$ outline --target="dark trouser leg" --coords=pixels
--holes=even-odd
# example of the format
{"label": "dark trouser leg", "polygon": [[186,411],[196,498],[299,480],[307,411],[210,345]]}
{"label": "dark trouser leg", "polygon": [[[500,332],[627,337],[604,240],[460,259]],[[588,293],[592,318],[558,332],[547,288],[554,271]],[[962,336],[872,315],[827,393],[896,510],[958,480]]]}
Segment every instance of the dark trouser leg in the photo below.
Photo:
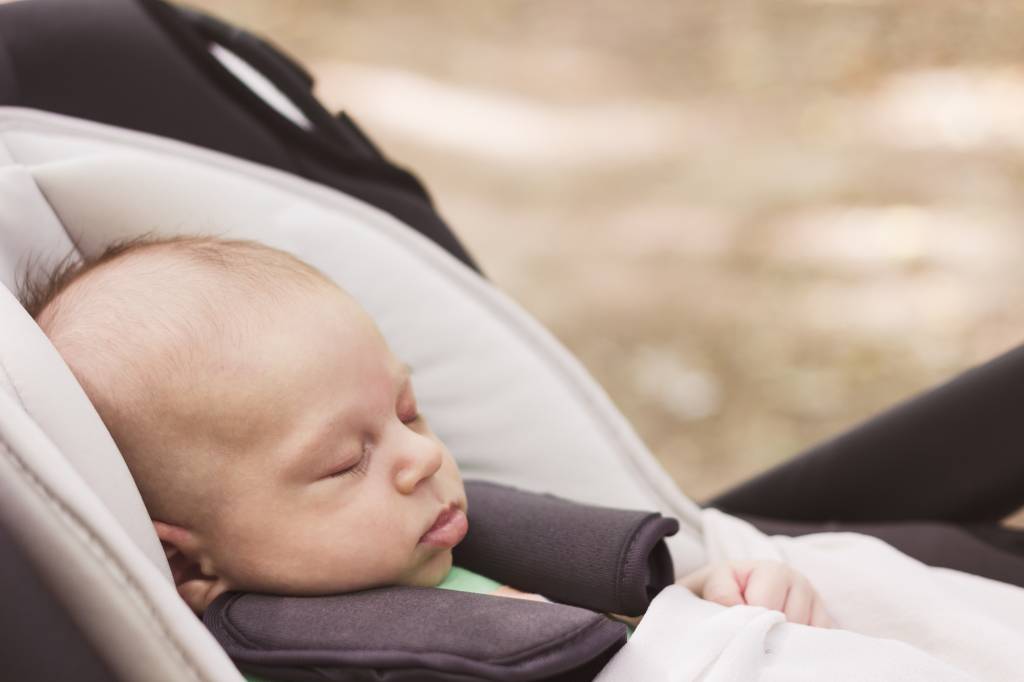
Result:
{"label": "dark trouser leg", "polygon": [[796,536],[826,531],[858,532],[881,539],[902,552],[929,565],[954,569],[1019,586],[1024,588],[1024,531],[1005,528],[990,523],[975,527],[923,521],[883,523],[793,522],[740,515],[765,533],[776,535]]}
{"label": "dark trouser leg", "polygon": [[711,500],[709,505],[746,518],[770,534],[799,535],[830,530],[861,532],[882,539],[907,554],[930,565],[952,568],[1024,587],[1024,532],[998,526],[998,521],[1024,505],[1024,350],[1023,346],[967,372],[945,384],[886,411],[867,422]]}
{"label": "dark trouser leg", "polygon": [[930,391],[890,409],[854,429],[724,493],[707,504],[728,512],[797,521],[860,521],[943,520],[965,523],[996,522],[1024,505],[1024,347],[1019,347]]}

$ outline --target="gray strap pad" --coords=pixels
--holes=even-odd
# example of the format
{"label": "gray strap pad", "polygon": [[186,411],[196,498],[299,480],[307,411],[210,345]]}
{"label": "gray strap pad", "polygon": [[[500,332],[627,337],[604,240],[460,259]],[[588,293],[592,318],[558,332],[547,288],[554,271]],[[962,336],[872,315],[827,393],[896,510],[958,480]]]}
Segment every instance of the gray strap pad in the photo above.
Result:
{"label": "gray strap pad", "polygon": [[236,664],[243,670],[278,680],[426,681],[506,680],[510,682],[533,680],[590,680],[625,642],[625,626],[595,612],[564,605],[429,588],[391,587],[349,594],[314,597],[293,597],[231,592],[220,595],[205,612],[203,621]]}
{"label": "gray strap pad", "polygon": [[553,600],[590,609],[633,616],[644,613],[655,595],[674,580],[673,563],[663,539],[679,531],[678,521],[656,513],[621,510],[579,504],[549,495],[536,494],[482,481],[466,481],[469,504],[469,534],[454,550],[454,563],[523,591],[539,593]]}

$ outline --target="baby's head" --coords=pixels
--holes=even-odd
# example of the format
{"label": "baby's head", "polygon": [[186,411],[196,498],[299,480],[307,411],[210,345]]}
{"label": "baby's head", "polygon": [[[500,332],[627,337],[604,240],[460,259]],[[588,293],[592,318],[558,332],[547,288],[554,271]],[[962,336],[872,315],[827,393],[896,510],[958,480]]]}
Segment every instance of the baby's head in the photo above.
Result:
{"label": "baby's head", "polygon": [[451,565],[451,549],[466,532],[466,498],[456,463],[418,411],[407,367],[392,354],[372,320],[355,301],[316,270],[289,255],[255,243],[204,238],[134,241],[113,249],[84,267],[73,266],[56,276],[30,309],[92,400],[127,461],[170,560],[179,591],[193,609],[201,612],[219,593],[230,589],[289,594],[329,594],[385,585],[435,585]]}

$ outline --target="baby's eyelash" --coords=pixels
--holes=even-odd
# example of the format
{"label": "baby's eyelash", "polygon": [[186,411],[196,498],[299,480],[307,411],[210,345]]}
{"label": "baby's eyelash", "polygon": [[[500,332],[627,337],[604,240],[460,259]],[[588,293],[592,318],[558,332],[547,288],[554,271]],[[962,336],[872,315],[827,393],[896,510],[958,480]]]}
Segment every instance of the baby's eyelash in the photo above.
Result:
{"label": "baby's eyelash", "polygon": [[328,475],[328,478],[334,478],[357,474],[363,474],[367,470],[371,454],[371,449],[368,444],[364,444],[362,454],[359,460],[351,466]]}
{"label": "baby's eyelash", "polygon": [[[372,449],[369,443],[364,443],[362,455],[358,461],[350,466],[327,475],[326,478],[338,478],[353,475],[360,475],[366,472],[369,462]],[[423,416],[421,412],[417,411],[411,416],[402,418],[403,423],[408,424],[412,424],[422,420]]]}

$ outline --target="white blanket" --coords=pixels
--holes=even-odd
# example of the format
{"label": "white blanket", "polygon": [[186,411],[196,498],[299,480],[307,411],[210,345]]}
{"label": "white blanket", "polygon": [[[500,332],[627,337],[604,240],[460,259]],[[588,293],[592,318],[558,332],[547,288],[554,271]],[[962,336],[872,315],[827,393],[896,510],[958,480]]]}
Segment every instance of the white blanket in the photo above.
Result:
{"label": "white blanket", "polygon": [[787,563],[810,579],[835,623],[833,630],[786,623],[782,613],[752,606],[725,607],[699,599],[683,587],[671,586],[657,597],[632,638],[598,677],[601,682],[624,680],[695,682],[905,681],[938,682],[954,681],[1019,682],[1024,679],[1024,589],[952,570],[928,567],[877,539],[853,533],[821,533],[799,537],[767,536],[745,522],[712,509],[703,511],[704,535],[710,561],[733,559],[773,559]]}

